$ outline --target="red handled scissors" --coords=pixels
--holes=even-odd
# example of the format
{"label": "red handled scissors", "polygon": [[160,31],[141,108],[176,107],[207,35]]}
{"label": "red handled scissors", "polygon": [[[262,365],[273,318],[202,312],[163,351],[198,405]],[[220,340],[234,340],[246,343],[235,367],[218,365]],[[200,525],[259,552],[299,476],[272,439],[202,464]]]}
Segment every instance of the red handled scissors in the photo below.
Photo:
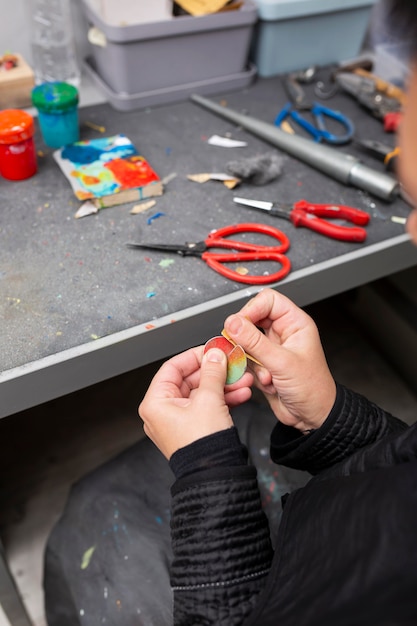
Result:
{"label": "red handled scissors", "polygon": [[[284,218],[291,221],[295,227],[306,227],[325,236],[335,239],[352,242],[361,242],[365,241],[367,234],[365,229],[360,227],[367,225],[371,217],[368,213],[357,208],[344,205],[328,204],[314,204],[301,200],[291,205],[277,205],[271,202],[260,201],[234,197],[234,202],[268,212],[271,215]],[[335,224],[323,218],[334,219],[344,219],[356,225],[352,227]]]}
{"label": "red handled scissors", "polygon": [[[260,285],[279,281],[289,273],[291,268],[290,260],[285,255],[290,246],[290,242],[287,236],[279,230],[271,226],[254,223],[241,223],[228,226],[212,231],[204,241],[193,243],[187,243],[183,245],[150,243],[127,243],[128,247],[173,252],[183,256],[197,256],[206,262],[208,266],[226,278],[242,283]],[[223,264],[237,262],[274,261],[280,264],[280,269],[275,273],[264,275],[243,275]],[[228,236],[245,232],[252,232],[270,236],[279,242],[279,245],[267,246],[227,239]],[[207,251],[213,248],[227,249],[229,252],[220,253]]]}

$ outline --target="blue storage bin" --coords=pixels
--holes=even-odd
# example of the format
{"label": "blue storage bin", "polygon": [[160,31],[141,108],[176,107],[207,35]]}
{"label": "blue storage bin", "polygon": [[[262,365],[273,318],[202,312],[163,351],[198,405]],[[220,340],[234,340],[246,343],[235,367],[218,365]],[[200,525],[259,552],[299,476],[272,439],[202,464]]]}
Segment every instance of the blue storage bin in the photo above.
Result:
{"label": "blue storage bin", "polygon": [[377,0],[254,0],[258,11],[258,20],[253,39],[250,56],[257,67],[259,76],[267,77],[302,69],[314,65],[323,65],[339,62],[354,57],[360,52],[369,22],[372,7]]}

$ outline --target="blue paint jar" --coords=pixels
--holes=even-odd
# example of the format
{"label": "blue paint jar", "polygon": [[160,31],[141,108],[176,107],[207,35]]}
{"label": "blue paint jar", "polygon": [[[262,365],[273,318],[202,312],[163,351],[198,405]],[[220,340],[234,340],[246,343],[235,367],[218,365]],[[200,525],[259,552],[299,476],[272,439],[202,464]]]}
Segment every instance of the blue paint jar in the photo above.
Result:
{"label": "blue paint jar", "polygon": [[32,102],[38,113],[39,123],[43,139],[46,145],[53,148],[59,148],[75,142],[79,140],[78,104],[79,96],[77,88],[74,86],[64,82],[48,82],[36,86],[32,91]]}

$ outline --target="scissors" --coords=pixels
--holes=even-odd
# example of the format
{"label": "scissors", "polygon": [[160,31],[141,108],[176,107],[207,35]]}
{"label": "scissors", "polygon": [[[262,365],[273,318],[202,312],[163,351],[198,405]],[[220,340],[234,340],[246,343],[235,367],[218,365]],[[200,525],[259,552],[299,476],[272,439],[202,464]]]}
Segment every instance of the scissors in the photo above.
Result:
{"label": "scissors", "polygon": [[[212,231],[204,241],[193,243],[185,243],[184,245],[172,244],[144,243],[146,244],[132,243],[126,244],[128,247],[173,252],[183,256],[197,256],[206,262],[208,266],[226,278],[242,283],[260,285],[279,281],[289,273],[291,268],[290,260],[285,255],[290,246],[290,241],[284,233],[273,227],[266,225],[254,223],[241,223],[228,226]],[[265,275],[243,275],[236,271],[225,266],[224,263],[231,263],[237,261],[242,262],[267,261],[274,261],[280,264],[281,268],[276,273]],[[228,236],[245,232],[252,232],[270,236],[279,242],[279,245],[267,246],[227,239]],[[223,248],[230,251],[223,253],[212,253],[207,251],[212,248]]]}
{"label": "scissors", "polygon": [[[329,108],[317,102],[310,102],[307,98],[302,88],[296,80],[296,76],[290,75],[285,79],[285,86],[290,98],[290,100],[277,115],[274,124],[280,126],[289,117],[310,134],[316,142],[324,142],[332,144],[341,144],[348,143],[352,137],[355,129],[351,120],[340,112]],[[344,134],[335,134],[330,132],[327,127],[327,119],[336,120],[345,130]],[[306,111],[310,113],[315,123],[311,122],[302,115],[301,111]]]}
{"label": "scissors", "polygon": [[[370,219],[370,215],[366,212],[356,208],[343,205],[321,204],[315,204],[302,200],[290,205],[277,205],[271,202],[252,200],[244,198],[234,197],[234,202],[260,210],[267,211],[271,215],[289,220],[293,223],[295,227],[306,227],[325,236],[340,240],[354,242],[363,242],[366,238],[367,234],[365,229],[360,226],[367,225]],[[323,218],[337,219],[337,218],[346,220],[356,225],[352,227],[334,224]]]}

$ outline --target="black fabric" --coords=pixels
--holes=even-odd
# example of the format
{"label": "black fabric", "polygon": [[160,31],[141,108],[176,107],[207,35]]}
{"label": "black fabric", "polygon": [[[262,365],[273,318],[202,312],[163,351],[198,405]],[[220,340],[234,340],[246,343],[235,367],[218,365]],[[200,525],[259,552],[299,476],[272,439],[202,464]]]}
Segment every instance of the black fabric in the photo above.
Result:
{"label": "black fabric", "polygon": [[190,473],[215,466],[228,466],[232,467],[246,464],[248,459],[247,449],[241,444],[236,426],[228,429],[215,433],[200,439],[187,446],[176,451],[168,462],[177,480]]}
{"label": "black fabric", "polygon": [[[234,414],[241,442],[248,449],[248,464],[224,465],[187,471],[176,482],[166,461],[148,440],[142,441],[78,482],[72,489],[64,512],[47,541],[44,581],[48,626],[94,626],[101,624],[128,626],[182,626],[416,626],[417,620],[417,426],[409,427],[357,394],[338,385],[337,400],[329,418],[320,429],[305,436],[282,429],[268,408],[250,401]],[[275,460],[303,470],[289,469],[271,462],[270,447]],[[280,500],[286,500],[283,513]]]}
{"label": "black fabric", "polygon": [[[193,544],[196,567],[222,554],[227,545],[223,538],[224,530],[233,518],[234,539],[244,541],[248,531],[245,509],[256,502],[256,491],[247,489],[245,502],[230,513],[230,493],[236,486],[236,469],[216,467],[215,476],[197,472],[177,482],[173,489],[173,524],[186,520],[196,510],[210,509],[214,505],[222,513],[208,533],[186,521],[187,542],[173,535],[174,568],[171,579],[175,588],[179,578],[188,592],[174,591],[175,626],[192,624],[240,626],[366,626],[403,626],[417,623],[417,426],[409,427],[362,397],[342,387],[337,391],[342,399],[324,427],[309,435],[292,437],[291,450],[282,455],[294,466],[319,471],[305,486],[288,496],[277,536],[274,559],[267,579],[255,578],[260,563],[251,563],[252,554],[228,552],[228,572],[234,572],[234,581],[227,579],[228,587],[212,585],[211,572],[200,573],[199,584],[193,587],[195,567],[191,572],[180,563]],[[250,538],[254,552],[264,545],[267,533],[259,523]],[[273,436],[275,452],[288,445],[287,432],[281,441],[276,426]],[[183,497],[187,492],[187,505],[176,512],[176,501]]]}
{"label": "black fabric", "polygon": [[172,558],[170,534],[169,490],[172,482],[172,474],[165,459],[149,440],[144,439],[72,486],[64,512],[48,539],[45,555],[44,576],[45,605],[47,621],[50,626],[76,626],[81,625],[166,626],[172,622],[172,593],[169,580],[169,564]]}
{"label": "black fabric", "polygon": [[[44,562],[45,609],[49,626],[98,626],[104,624],[115,626],[171,626],[173,622],[173,595],[170,585],[172,554],[170,530],[170,491],[175,479],[166,460],[149,440],[144,439],[81,479],[71,489],[64,511],[48,537]],[[274,541],[282,513],[281,496],[306,483],[310,477],[308,473],[274,465],[269,456],[269,438],[276,419],[265,405],[251,401],[234,411],[234,419],[239,435],[231,434],[239,444],[239,458],[249,456],[249,463],[257,468],[262,506],[269,519],[270,540]],[[95,548],[89,561],[86,557],[91,547]],[[205,470],[198,473],[204,479]],[[212,590],[208,589],[204,592],[209,596]]]}
{"label": "black fabric", "polygon": [[[259,492],[254,467],[241,466],[237,468],[229,468],[229,476],[221,481],[214,478],[219,469],[207,470],[204,482],[198,486],[199,498],[194,497],[196,486],[188,477],[175,486],[173,502],[172,540],[176,556],[173,562],[171,576],[174,592],[174,624],[188,624],[191,614],[193,618],[193,624],[215,623],[219,626],[228,626],[232,623],[231,618],[241,621],[256,602],[256,592],[263,586],[272,562],[272,552],[267,519],[260,505]],[[219,532],[221,536],[221,550],[212,550]],[[211,502],[211,507],[200,506],[201,501]],[[201,600],[198,604],[194,602],[196,591]],[[242,515],[244,519],[244,532],[241,531]]]}
{"label": "black fabric", "polygon": [[308,435],[301,435],[294,429],[277,422],[271,436],[271,457],[277,463],[290,467],[306,470],[312,474],[316,474],[333,465],[344,460],[354,453],[360,447],[364,447],[392,433],[408,429],[405,424],[362,396],[338,384],[336,400],[331,412],[321,428],[314,431]]}
{"label": "black fabric", "polygon": [[290,495],[286,504],[275,561],[267,584],[259,598],[258,610],[250,615],[244,625],[283,626],[384,626],[417,624],[417,461],[396,466],[380,468],[342,478],[333,476],[324,482],[313,479],[305,488]]}

